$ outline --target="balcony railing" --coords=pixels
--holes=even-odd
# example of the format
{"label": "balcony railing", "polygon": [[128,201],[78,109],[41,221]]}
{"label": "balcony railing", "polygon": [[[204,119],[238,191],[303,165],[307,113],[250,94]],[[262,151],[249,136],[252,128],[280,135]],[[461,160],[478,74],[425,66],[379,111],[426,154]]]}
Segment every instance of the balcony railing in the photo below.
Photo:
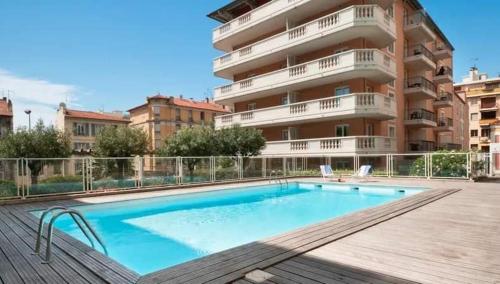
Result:
{"label": "balcony railing", "polygon": [[412,152],[424,152],[435,151],[436,149],[436,143],[432,141],[420,140],[412,140],[407,142],[407,151]]}
{"label": "balcony railing", "polygon": [[407,111],[407,115],[406,120],[426,120],[434,122],[436,121],[435,116],[436,115],[432,112],[424,109],[410,109]]}
{"label": "balcony railing", "polygon": [[260,109],[225,115],[216,117],[215,124],[217,128],[237,124],[244,126],[268,125],[300,121],[314,120],[327,118],[338,119],[357,117],[371,117],[383,119],[390,119],[396,117],[396,107],[394,99],[382,94],[376,93],[358,93],[347,95],[330,97],[284,105]]}
{"label": "balcony railing", "polygon": [[424,77],[411,77],[413,78],[408,78],[405,82],[405,89],[412,89],[417,88],[426,90],[431,92],[436,93],[436,87],[432,82],[428,80]]}
{"label": "balcony railing", "polygon": [[432,61],[435,61],[433,53],[423,45],[421,44],[416,44],[418,45],[414,45],[407,48],[406,51],[405,57],[419,56],[421,55],[426,57]]}
{"label": "balcony railing", "polygon": [[[361,49],[359,50],[352,50],[333,55],[261,75],[216,88],[214,92],[214,97],[217,101],[254,93],[262,93],[271,94],[270,90],[284,91],[286,86],[286,90],[293,90],[292,85],[296,85],[295,89],[299,89],[301,83],[307,82],[311,87],[311,81],[320,79],[324,82],[329,79],[328,83],[334,80],[346,80],[348,76],[349,72],[354,72],[351,77],[363,77],[385,82],[392,80],[396,77],[394,61],[380,50],[372,49]],[[342,73],[346,76],[337,76]]]}
{"label": "balcony railing", "polygon": [[266,147],[262,152],[263,155],[288,155],[299,154],[333,154],[343,155],[357,153],[355,154],[372,153],[390,153],[396,151],[396,141],[394,138],[378,136],[351,136],[347,137],[341,137],[323,138],[277,141],[266,142]]}
{"label": "balcony railing", "polygon": [[404,29],[406,33],[407,37],[416,42],[420,42],[424,41],[433,40],[435,36],[434,32],[429,28],[433,25],[426,13],[422,11],[417,11],[416,13],[409,15],[405,16],[404,22],[405,24]]}
{"label": "balcony railing", "polygon": [[[356,5],[314,20],[305,24],[264,39],[260,41],[223,55],[217,58],[213,62],[215,72],[224,68],[245,62],[270,54],[309,42],[314,39],[321,39],[330,34],[334,34],[340,31],[355,28],[361,24],[363,28],[379,26],[384,33],[389,33],[391,38],[395,39],[395,25],[393,19],[387,16],[384,10],[376,5]],[[331,38],[327,43],[331,45],[335,38]],[[378,39],[375,35],[374,40]],[[378,38],[382,38],[379,34]]]}
{"label": "balcony railing", "polygon": [[441,92],[435,100],[434,102],[434,106],[437,107],[443,107],[452,106],[453,102],[453,94],[448,92]]}
{"label": "balcony railing", "polygon": [[453,125],[453,119],[449,118],[439,118],[437,121],[437,127],[452,127]]}
{"label": "balcony railing", "polygon": [[433,51],[434,56],[436,60],[440,60],[448,58],[451,58],[452,54],[452,50],[447,46],[443,44],[438,44],[440,45],[436,45]]}

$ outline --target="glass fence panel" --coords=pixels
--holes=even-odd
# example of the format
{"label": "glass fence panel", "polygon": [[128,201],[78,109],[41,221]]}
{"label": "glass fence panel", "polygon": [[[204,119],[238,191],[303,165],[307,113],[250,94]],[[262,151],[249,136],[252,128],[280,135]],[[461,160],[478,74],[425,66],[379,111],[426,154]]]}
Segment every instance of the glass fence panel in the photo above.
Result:
{"label": "glass fence panel", "polygon": [[78,158],[72,158],[68,159],[26,159],[25,163],[26,167],[27,178],[25,179],[28,196],[53,194],[70,193],[81,192],[85,191],[85,186],[83,173],[84,163],[84,159]]}
{"label": "glass fence panel", "polygon": [[235,156],[231,157],[214,157],[214,167],[215,179],[216,181],[229,180],[234,180],[239,178],[239,158]]}
{"label": "glass fence panel", "polygon": [[374,176],[387,176],[389,175],[388,168],[388,156],[386,155],[362,155],[364,156],[359,156],[359,166],[366,165],[370,165],[372,170],[371,175]]}
{"label": "glass fence panel", "polygon": [[327,157],[301,157],[299,158],[286,158],[294,161],[295,166],[294,170],[289,173],[290,176],[321,176],[320,165],[330,164],[330,159]]}
{"label": "glass fence panel", "polygon": [[211,175],[210,170],[211,164],[210,157],[181,157],[182,175],[182,183],[202,183],[211,181]]}
{"label": "glass fence panel", "polygon": [[424,154],[409,154],[411,155],[403,154],[393,154],[392,157],[392,167],[391,172],[392,176],[401,177],[423,177],[427,176],[426,162],[426,158]]}
{"label": "glass fence panel", "polygon": [[355,157],[330,157],[330,164],[332,168],[334,175],[339,177],[349,175],[353,175],[355,172]]}
{"label": "glass fence panel", "polygon": [[143,160],[143,164],[141,185],[144,187],[151,187],[177,184],[177,159],[172,157],[163,157],[145,156]]}
{"label": "glass fence panel", "polygon": [[268,176],[272,173],[274,174],[272,175],[283,176],[284,174],[284,158],[282,157],[275,157],[271,158],[267,158],[266,161],[266,176]]}
{"label": "glass fence panel", "polygon": [[138,177],[141,165],[141,158],[94,158],[90,160],[90,169],[92,176],[92,190],[97,191],[109,189],[131,189],[137,187],[137,177]]}
{"label": "glass fence panel", "polygon": [[484,177],[488,176],[490,171],[490,157],[489,153],[480,153],[472,152],[470,158],[471,156],[471,173],[470,173],[473,178],[477,178]]}
{"label": "glass fence panel", "polygon": [[243,178],[261,178],[265,175],[264,170],[263,163],[265,162],[265,158],[255,157],[243,157],[242,160],[242,164]]}
{"label": "glass fence panel", "polygon": [[6,198],[19,197],[20,193],[19,189],[21,180],[18,176],[18,166],[21,160],[13,159],[0,159],[0,199]]}
{"label": "glass fence panel", "polygon": [[431,165],[431,171],[432,177],[437,178],[468,178],[467,170],[468,166],[467,158],[468,154],[466,153],[434,153],[430,155]]}

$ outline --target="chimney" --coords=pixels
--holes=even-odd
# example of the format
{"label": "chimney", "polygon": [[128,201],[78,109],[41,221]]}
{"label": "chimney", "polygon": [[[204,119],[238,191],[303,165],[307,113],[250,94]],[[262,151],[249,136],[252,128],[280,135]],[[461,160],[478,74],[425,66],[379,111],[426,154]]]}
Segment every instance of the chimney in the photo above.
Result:
{"label": "chimney", "polygon": [[180,99],[183,99],[183,95],[181,93],[179,96]]}
{"label": "chimney", "polygon": [[206,103],[210,103],[210,101],[208,97],[205,98]]}
{"label": "chimney", "polygon": [[66,108],[66,104],[63,102],[62,101],[59,105],[59,109],[64,111]]}

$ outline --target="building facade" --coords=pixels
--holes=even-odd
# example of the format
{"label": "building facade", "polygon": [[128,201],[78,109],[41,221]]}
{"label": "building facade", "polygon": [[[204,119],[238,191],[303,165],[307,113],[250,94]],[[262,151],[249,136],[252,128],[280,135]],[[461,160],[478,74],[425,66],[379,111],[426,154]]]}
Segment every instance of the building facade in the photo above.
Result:
{"label": "building facade", "polygon": [[161,147],[166,139],[172,135],[178,130],[183,127],[190,127],[194,125],[211,125],[214,121],[216,116],[230,112],[222,106],[209,101],[208,99],[204,101],[197,101],[190,99],[179,98],[157,95],[146,98],[146,103],[129,110],[131,123],[130,127],[137,127],[142,129],[147,133],[150,138],[150,149],[153,151]]}
{"label": "building facade", "polygon": [[61,103],[57,111],[56,126],[59,130],[64,131],[70,134],[72,146],[75,153],[81,153],[86,154],[91,152],[94,144],[96,136],[100,129],[106,126],[126,126],[130,123],[129,116],[119,111],[109,113],[75,110],[67,108],[65,103]]}
{"label": "building facade", "polygon": [[13,131],[13,117],[12,104],[11,100],[5,97],[3,97],[0,101],[0,138],[1,138],[5,137],[8,133]]}
{"label": "building facade", "polygon": [[462,82],[454,85],[456,93],[465,96],[468,104],[469,112],[470,149],[475,150],[479,150],[483,152],[489,152],[490,148],[490,143],[500,143],[500,77],[488,78],[487,74],[481,73],[476,67],[472,67],[468,75],[464,77]]}
{"label": "building facade", "polygon": [[213,46],[225,53],[213,61],[215,75],[233,82],[214,89],[214,102],[231,107],[235,113],[216,117],[216,128],[235,124],[263,129],[267,142],[263,155],[335,155],[427,151],[443,148],[459,149],[468,144],[466,120],[467,107],[464,100],[453,92],[452,65],[453,47],[417,0],[251,0],[236,0],[208,15],[222,24],[213,30]]}

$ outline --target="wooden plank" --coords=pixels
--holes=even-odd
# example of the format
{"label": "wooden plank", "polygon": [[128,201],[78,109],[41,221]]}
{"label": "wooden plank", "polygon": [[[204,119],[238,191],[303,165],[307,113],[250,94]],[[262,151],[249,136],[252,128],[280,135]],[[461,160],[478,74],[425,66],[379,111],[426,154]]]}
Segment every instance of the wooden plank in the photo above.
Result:
{"label": "wooden plank", "polygon": [[[290,279],[296,279],[300,283],[317,284],[315,283],[338,284],[344,284],[347,282],[336,279],[325,277],[321,274],[317,274],[308,270],[298,269],[295,267],[291,266],[284,262],[275,265],[265,269],[269,272],[273,272],[276,269],[281,272],[287,274],[281,275],[286,278],[293,277]],[[279,273],[276,275],[280,275]],[[286,276],[288,273],[288,277]]]}
{"label": "wooden plank", "polygon": [[12,264],[4,253],[2,249],[8,245],[9,244],[4,244],[1,239],[0,242],[0,279],[1,279],[3,283],[23,283],[23,282],[20,276]]}
{"label": "wooden plank", "polygon": [[[288,283],[309,284],[321,284],[321,282],[310,279],[284,270],[282,270],[274,266],[272,267],[266,268],[266,271],[278,277],[280,277],[287,280],[289,282]],[[338,283],[333,283],[335,284],[339,283],[337,282]]]}
{"label": "wooden plank", "polygon": [[[61,251],[58,247],[54,246],[53,249],[53,262],[49,265],[42,265],[45,267],[50,267],[69,283],[103,283],[103,280],[76,261]],[[12,216],[4,214],[6,220],[9,220],[8,225],[12,231],[16,233],[22,241],[18,244],[22,245],[23,241],[29,249],[28,254],[30,255],[34,250],[34,246],[36,237],[36,233],[15,221],[18,220]],[[45,242],[42,242],[41,247],[41,252],[45,252]],[[33,256],[37,262],[41,262],[43,260],[38,256]],[[56,282],[48,282],[52,284]]]}
{"label": "wooden plank", "polygon": [[[134,283],[138,280],[139,275],[88,246],[83,243],[60,231],[55,228],[53,238],[53,244],[58,247],[77,261],[88,268],[90,270],[99,275],[103,280],[116,283]],[[37,230],[38,223],[34,216],[28,212],[15,208],[10,212],[23,223],[34,231]],[[46,207],[51,206],[47,204]]]}
{"label": "wooden plank", "polygon": [[[326,243],[386,220],[413,209],[412,205],[422,205],[457,191],[449,190],[447,191],[430,191],[375,208],[369,209],[330,221],[298,230],[292,233],[283,235],[265,242],[254,243],[197,260],[163,271],[149,275],[140,279],[141,283],[155,283],[163,281],[177,283],[188,281],[199,283],[213,281],[218,282],[231,281],[238,278],[243,274],[254,269],[275,263]],[[266,260],[270,263],[261,263]]]}

